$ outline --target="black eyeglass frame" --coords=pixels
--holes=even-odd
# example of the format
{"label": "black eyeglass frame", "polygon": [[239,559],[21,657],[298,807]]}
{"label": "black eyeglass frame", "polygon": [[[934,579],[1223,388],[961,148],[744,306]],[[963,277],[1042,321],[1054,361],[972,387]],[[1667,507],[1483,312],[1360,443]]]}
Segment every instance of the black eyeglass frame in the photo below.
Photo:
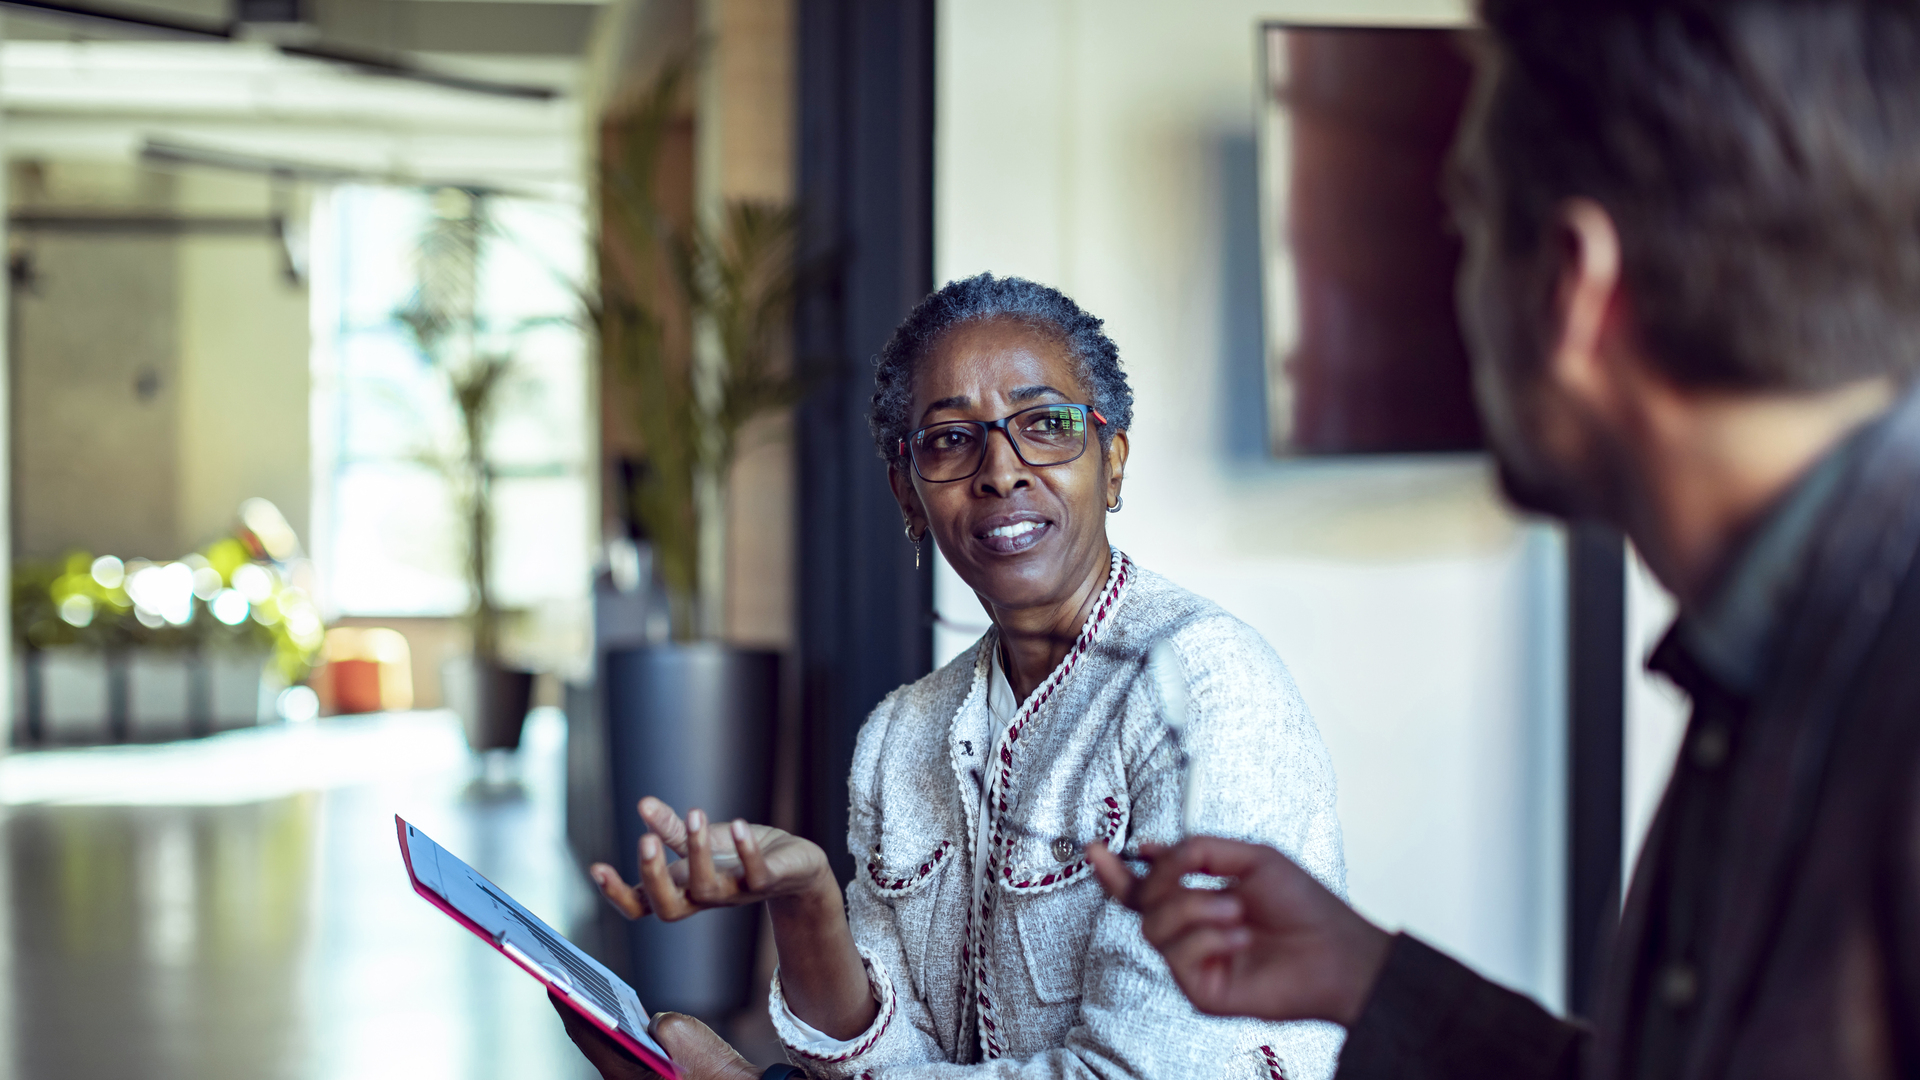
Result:
{"label": "black eyeglass frame", "polygon": [[[1029,461],[1021,450],[1020,443],[1009,426],[1011,421],[1021,416],[1043,409],[1072,408],[1080,411],[1083,424],[1089,418],[1102,427],[1108,426],[1108,421],[1098,410],[1087,404],[1067,402],[1052,402],[1033,405],[993,421],[979,421],[967,420],[943,421],[914,430],[899,442],[899,454],[908,460],[915,476],[927,483],[952,483],[970,479],[983,469],[987,455],[986,448],[993,431],[998,430],[1004,435],[1019,460],[1030,468],[1044,468],[1070,464],[1084,455],[1089,441],[1085,437],[1078,453],[1062,461],[1039,464]],[[942,480],[929,479],[921,470],[919,463],[910,449],[921,435],[930,430],[963,423],[982,430],[981,450],[975,468],[965,475]]]}

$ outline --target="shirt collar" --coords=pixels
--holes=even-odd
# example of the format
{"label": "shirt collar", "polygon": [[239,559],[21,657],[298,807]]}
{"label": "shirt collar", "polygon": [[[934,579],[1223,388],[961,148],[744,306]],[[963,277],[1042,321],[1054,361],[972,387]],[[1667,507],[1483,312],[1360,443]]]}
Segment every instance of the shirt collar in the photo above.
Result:
{"label": "shirt collar", "polygon": [[997,724],[1004,726],[1012,721],[1019,705],[1001,664],[999,647],[996,641],[990,649],[991,661],[988,684],[987,703],[989,712]]}
{"label": "shirt collar", "polygon": [[1869,431],[1879,425],[1877,421],[1864,426],[1827,453],[1770,508],[1735,549],[1719,581],[1697,608],[1683,612],[1649,665],[1674,675],[1675,659],[1661,654],[1683,651],[1694,675],[1709,678],[1725,691],[1749,699],[1759,691],[1772,656],[1792,592],[1816,532]]}

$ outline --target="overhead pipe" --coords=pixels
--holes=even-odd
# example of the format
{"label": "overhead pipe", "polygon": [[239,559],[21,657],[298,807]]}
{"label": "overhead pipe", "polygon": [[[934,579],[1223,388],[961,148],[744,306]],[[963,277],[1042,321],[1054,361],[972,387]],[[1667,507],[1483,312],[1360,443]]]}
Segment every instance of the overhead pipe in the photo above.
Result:
{"label": "overhead pipe", "polygon": [[[274,43],[273,47],[283,55],[338,65],[366,75],[407,80],[475,94],[533,101],[550,101],[561,95],[551,88],[474,78],[423,68],[389,54],[331,46]],[[240,22],[211,23],[163,17],[150,13],[52,0],[0,0],[0,8],[37,14],[90,25],[102,24],[159,35],[193,40],[231,42],[247,40]]]}

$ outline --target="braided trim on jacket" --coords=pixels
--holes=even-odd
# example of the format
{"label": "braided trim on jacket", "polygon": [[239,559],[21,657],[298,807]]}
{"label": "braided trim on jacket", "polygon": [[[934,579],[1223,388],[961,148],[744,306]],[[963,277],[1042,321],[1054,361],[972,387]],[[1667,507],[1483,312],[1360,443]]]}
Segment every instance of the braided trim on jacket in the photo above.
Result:
{"label": "braided trim on jacket", "polygon": [[916,870],[903,876],[890,878],[886,875],[878,851],[870,855],[867,864],[867,872],[872,885],[877,890],[893,896],[905,895],[916,891],[929,881],[953,846],[951,840],[942,840],[919,866]]}
{"label": "braided trim on jacket", "polygon": [[1263,1045],[1258,1048],[1263,1058],[1269,1080],[1288,1080],[1284,1069],[1276,1053],[1270,1045]]}
{"label": "braided trim on jacket", "polygon": [[[896,1001],[891,979],[882,967],[876,972],[877,962],[862,952],[862,959],[868,978],[870,988],[875,992],[879,1009],[877,1017],[868,1034],[849,1050],[833,1055],[817,1055],[787,1043],[785,1048],[790,1055],[827,1064],[843,1063],[871,1050],[884,1035],[896,1013]],[[783,987],[777,970],[771,986],[772,1003],[775,1011],[786,1009]]]}
{"label": "braided trim on jacket", "polygon": [[[1031,871],[1024,874],[1021,880],[1013,880],[1015,875],[1011,865],[1004,871],[1003,880],[1005,887],[1033,894],[1049,891],[1071,883],[1084,876],[1091,866],[1083,852],[1079,858],[1061,868],[1049,870],[1040,876]],[[1094,839],[1112,846],[1113,839],[1121,833],[1125,818],[1117,797],[1109,796],[1103,799],[1105,810],[1105,830]]]}
{"label": "braided trim on jacket", "polygon": [[1114,548],[1106,588],[1092,609],[1073,647],[1039,687],[1029,695],[998,741],[999,767],[988,769],[988,808],[994,822],[987,849],[986,880],[977,886],[978,904],[970,904],[966,934],[981,1049],[986,1060],[997,1059],[1005,1051],[999,1033],[988,962],[988,942],[997,890],[989,884],[1007,873],[1013,841],[1005,835],[1006,793],[1012,777],[1013,752],[1021,733],[1075,668],[1110,622],[1134,573],[1132,563],[1118,548]]}

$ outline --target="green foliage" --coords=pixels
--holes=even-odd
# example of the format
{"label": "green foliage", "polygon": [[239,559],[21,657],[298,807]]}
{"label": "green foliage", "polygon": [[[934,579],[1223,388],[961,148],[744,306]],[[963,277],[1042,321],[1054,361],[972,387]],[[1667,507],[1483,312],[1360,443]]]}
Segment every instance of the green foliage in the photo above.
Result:
{"label": "green foliage", "polygon": [[490,662],[499,660],[503,613],[496,602],[491,563],[494,470],[488,457],[488,439],[503,390],[515,368],[514,348],[521,333],[549,320],[526,320],[495,334],[478,307],[478,279],[483,241],[496,234],[489,221],[484,194],[444,188],[433,197],[433,212],[415,247],[416,287],[407,305],[393,315],[408,331],[422,357],[442,374],[461,422],[456,447],[450,452],[423,448],[419,458],[446,476],[465,530],[465,570],[473,599],[471,613],[475,655]]}
{"label": "green foliage", "polygon": [[779,363],[797,289],[800,214],[790,206],[747,200],[728,202],[716,221],[677,225],[662,206],[658,186],[668,136],[692,72],[688,60],[667,64],[627,121],[603,168],[600,194],[603,222],[598,250],[599,292],[582,297],[595,323],[604,359],[632,382],[634,419],[645,445],[646,462],[631,494],[635,511],[653,544],[659,572],[668,594],[675,637],[687,639],[718,629],[700,626],[700,569],[711,532],[703,528],[703,513],[721,513],[721,499],[702,502],[701,491],[721,492],[739,452],[741,433],[755,418],[798,402],[810,381],[804,368],[786,369]]}
{"label": "green foliage", "polygon": [[[58,560],[21,560],[13,566],[11,596],[13,629],[17,643],[32,648],[74,646],[111,650],[140,647],[193,651],[268,649],[281,673],[291,683],[303,679],[318,657],[325,630],[310,599],[272,562],[255,558],[240,540],[229,536],[168,565],[139,560],[97,559],[90,553],[77,550]],[[218,575],[217,589],[254,592],[238,624],[230,625],[213,616],[209,601],[198,597],[187,603],[185,622],[170,622],[154,611],[141,609],[128,589],[136,576],[176,565],[188,572],[209,571]],[[201,590],[215,596],[213,587]]]}

